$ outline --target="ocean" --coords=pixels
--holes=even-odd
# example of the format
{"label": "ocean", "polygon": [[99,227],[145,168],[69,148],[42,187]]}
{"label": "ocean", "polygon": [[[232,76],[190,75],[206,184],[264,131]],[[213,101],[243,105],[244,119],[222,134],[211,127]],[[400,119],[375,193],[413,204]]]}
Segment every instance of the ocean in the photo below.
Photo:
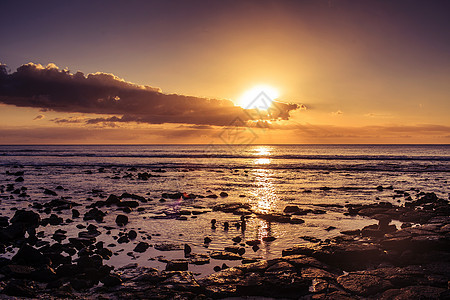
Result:
{"label": "ocean", "polygon": [[[439,197],[449,199],[448,183],[450,171],[450,145],[178,145],[0,145],[1,215],[12,216],[17,208],[29,209],[35,203],[43,204],[60,197],[83,205],[76,207],[82,215],[88,210],[87,205],[114,194],[119,196],[126,192],[144,197],[149,200],[127,214],[131,222],[124,228],[118,228],[114,222],[115,216],[122,212],[113,207],[107,208],[104,222],[97,225],[102,234],[96,238],[109,246],[115,254],[107,264],[121,266],[132,263],[164,269],[166,259],[183,257],[183,251],[161,251],[152,247],[143,254],[131,252],[137,243],[145,240],[151,244],[170,243],[177,245],[189,244],[195,253],[206,254],[233,244],[232,238],[239,236],[244,240],[261,240],[260,249],[246,248],[245,257],[269,259],[281,256],[282,250],[294,245],[311,242],[311,238],[323,240],[339,235],[341,231],[358,229],[378,221],[369,218],[346,215],[345,205],[374,203],[382,201],[401,205],[421,192],[435,192]],[[212,210],[215,205],[234,202],[248,204],[256,213],[282,213],[287,204],[317,211],[303,216],[304,224],[290,224],[265,221],[255,215],[248,216],[246,230],[234,226],[241,218],[237,215]],[[67,220],[57,228],[66,230],[68,236],[76,236],[80,230],[76,225],[88,225],[82,218],[66,221],[72,217],[71,211],[54,212]],[[208,265],[188,266],[199,276],[211,273],[214,266],[224,262],[212,260]],[[131,229],[138,231],[136,240],[123,244],[116,242],[120,234]],[[194,199],[163,199],[163,194],[177,192],[200,195]],[[47,226],[40,229],[49,242],[55,227]],[[27,192],[21,197],[6,190],[7,184],[13,184],[15,189]],[[23,172],[23,182],[16,182],[16,172]],[[45,195],[44,189],[55,191],[57,196]],[[210,244],[204,245],[204,237],[212,238]],[[211,219],[217,220],[216,228],[211,228]],[[147,178],[139,178],[138,173],[152,175]],[[0,255],[10,257],[15,250]],[[182,211],[184,218],[173,218]],[[230,224],[228,229],[223,228],[226,221]],[[228,197],[218,196],[224,191]],[[217,194],[218,198],[206,197]],[[229,265],[238,264],[233,262],[225,262]],[[43,217],[47,213],[41,210]]]}

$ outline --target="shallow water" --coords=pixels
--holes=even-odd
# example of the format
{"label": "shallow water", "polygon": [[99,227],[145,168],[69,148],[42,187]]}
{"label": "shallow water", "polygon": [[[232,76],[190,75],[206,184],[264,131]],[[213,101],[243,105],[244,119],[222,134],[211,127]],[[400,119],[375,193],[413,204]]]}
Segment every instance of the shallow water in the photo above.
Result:
{"label": "shallow water", "polygon": [[[346,209],[342,207],[321,207],[317,205],[330,204],[339,205],[385,201],[403,204],[405,196],[397,197],[395,190],[408,191],[414,200],[417,191],[434,192],[440,197],[449,198],[448,181],[450,170],[450,146],[409,145],[395,146],[384,145],[352,146],[348,145],[256,146],[204,146],[196,145],[160,146],[0,146],[0,174],[1,186],[12,182],[16,188],[26,187],[29,197],[22,198],[5,191],[1,195],[1,215],[13,216],[12,208],[28,208],[34,202],[45,203],[57,197],[44,195],[42,187],[57,191],[59,197],[67,197],[83,206],[76,207],[83,215],[87,210],[85,206],[111,194],[133,193],[148,198],[149,202],[140,204],[144,211],[133,210],[129,215],[130,222],[124,229],[115,226],[116,207],[101,209],[109,211],[104,223],[96,224],[102,233],[97,239],[117,245],[111,248],[116,255],[107,263],[119,267],[133,262],[162,269],[166,264],[157,260],[162,256],[167,259],[183,257],[183,251],[160,251],[150,248],[144,254],[134,253],[135,258],[127,255],[138,242],[151,235],[150,244],[166,242],[180,244],[188,243],[196,253],[206,253],[232,245],[232,237],[240,236],[245,240],[260,239],[262,248],[255,252],[247,245],[244,257],[269,259],[281,256],[282,250],[296,244],[307,243],[301,236],[309,236],[324,239],[339,235],[340,231],[360,228],[377,221],[359,216],[345,216]],[[305,224],[283,224],[265,221],[251,215],[245,231],[233,227],[240,216],[212,211],[214,205],[227,202],[241,202],[250,204],[253,210],[263,212],[282,212],[286,205],[297,205],[302,208],[323,209],[326,213],[301,216]],[[177,191],[207,196],[225,191],[230,195],[224,198],[197,198],[193,200],[175,199],[160,203],[161,194]],[[67,225],[40,227],[47,235],[60,228],[68,231],[68,237],[75,237],[79,231],[77,224],[89,224],[80,218]],[[187,220],[163,219],[152,218],[185,209],[206,211],[198,216],[187,216]],[[133,229],[141,232],[136,240],[128,244],[117,244],[114,238],[120,231]],[[224,261],[212,260],[210,265],[198,266],[190,265],[189,269],[202,275],[210,273],[215,265],[221,265]],[[24,182],[15,183],[16,176],[6,175],[7,171],[11,172],[24,171]],[[136,179],[139,172],[148,172],[159,177],[151,177],[148,181]],[[202,240],[207,236],[213,239],[208,248]],[[211,219],[218,219],[217,229],[211,229]],[[101,226],[114,226],[109,236]],[[265,236],[274,236],[276,240],[269,242],[261,241]],[[62,211],[63,219],[71,218],[72,213]],[[227,220],[232,226],[224,231],[223,224]],[[103,190],[99,195],[91,194],[92,189]],[[377,191],[379,185],[394,188]],[[61,185],[65,190],[54,190]],[[335,230],[324,230],[333,225]],[[237,263],[225,261],[229,266]]]}

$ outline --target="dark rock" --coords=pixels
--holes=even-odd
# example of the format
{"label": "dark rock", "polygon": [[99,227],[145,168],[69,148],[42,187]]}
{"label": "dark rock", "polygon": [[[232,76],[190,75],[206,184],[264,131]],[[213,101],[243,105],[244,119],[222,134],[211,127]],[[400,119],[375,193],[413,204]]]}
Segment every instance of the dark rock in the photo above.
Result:
{"label": "dark rock", "polygon": [[0,216],[0,227],[7,227],[9,224],[9,218],[5,216]]}
{"label": "dark rock", "polygon": [[53,209],[58,211],[68,209],[70,209],[75,206],[80,206],[80,204],[61,198],[62,199],[55,199],[48,202],[43,205],[44,207]]}
{"label": "dark rock", "polygon": [[76,209],[72,209],[72,218],[78,218],[80,216],[80,212]]}
{"label": "dark rock", "polygon": [[23,182],[24,180],[24,178],[23,177],[19,177],[15,179],[15,182]]}
{"label": "dark rock", "polygon": [[295,267],[289,263],[288,262],[280,261],[282,262],[278,262],[272,265],[265,270],[266,275],[267,274],[272,273],[270,274],[287,273],[292,273],[296,271]]}
{"label": "dark rock", "polygon": [[103,260],[101,256],[96,254],[91,256],[86,255],[80,256],[77,262],[77,266],[81,269],[94,268],[99,268],[101,267],[103,263],[102,260]]}
{"label": "dark rock", "polygon": [[366,274],[365,275],[363,271],[359,273],[351,273],[341,276],[337,278],[337,282],[346,290],[361,296],[367,296],[383,292],[388,289],[393,287],[391,283],[387,280],[383,279],[382,277]]}
{"label": "dark rock", "polygon": [[233,253],[238,254],[240,247],[238,246],[233,246],[229,247],[225,247],[224,249],[225,251]]}
{"label": "dark rock", "polygon": [[154,247],[156,250],[163,251],[171,251],[182,250],[181,246],[176,244],[164,243],[160,244],[155,244]]}
{"label": "dark rock", "polygon": [[104,217],[106,214],[102,211],[97,208],[93,208],[86,212],[83,218],[83,220],[87,221],[90,220],[95,220],[98,222],[102,222]]}
{"label": "dark rock", "polygon": [[36,269],[30,266],[14,264],[10,264],[2,268],[2,273],[15,278],[30,278],[33,271]]}
{"label": "dark rock", "polygon": [[209,237],[205,237],[204,239],[204,243],[207,244],[208,244],[212,241]]}
{"label": "dark rock", "polygon": [[63,218],[59,217],[55,214],[51,214],[49,218],[47,219],[49,224],[54,226],[57,225],[61,225],[59,224],[63,223]]}
{"label": "dark rock", "polygon": [[45,265],[41,267],[32,272],[31,276],[34,280],[42,282],[50,282],[56,280],[57,277],[55,272],[52,268],[47,265]]}
{"label": "dark rock", "polygon": [[119,244],[127,243],[130,242],[130,241],[127,235],[124,235],[120,237],[117,241]]}
{"label": "dark rock", "polygon": [[242,239],[242,238],[238,236],[233,238],[232,237],[232,241],[236,243],[240,243]]}
{"label": "dark rock", "polygon": [[131,213],[132,212],[132,208],[126,206],[121,208],[124,213]]}
{"label": "dark rock", "polygon": [[24,244],[14,256],[13,255],[12,261],[27,265],[50,265],[51,261],[46,257],[38,250],[32,247],[27,244]]}
{"label": "dark rock", "polygon": [[69,277],[73,276],[77,274],[79,270],[77,266],[77,265],[69,263],[67,264],[63,264],[56,268],[56,273],[58,277]]}
{"label": "dark rock", "polygon": [[91,282],[93,281],[83,279],[75,278],[71,278],[70,281],[70,283],[73,288],[74,289],[78,291],[86,290],[94,286],[94,282]]}
{"label": "dark rock", "polygon": [[76,249],[80,250],[95,243],[97,239],[93,238],[69,238],[69,240],[70,244],[74,246]]}
{"label": "dark rock", "polygon": [[250,246],[259,245],[261,243],[260,240],[250,240],[245,243]]}
{"label": "dark rock", "polygon": [[293,217],[293,218],[290,219],[289,223],[292,224],[302,224],[306,222],[302,219]]}
{"label": "dark rock", "polygon": [[224,192],[221,192],[220,195],[220,197],[228,197],[228,193]]}
{"label": "dark rock", "polygon": [[130,201],[122,201],[115,204],[119,207],[122,207],[135,208],[139,206],[139,202],[132,200],[128,200]]}
{"label": "dark rock", "polygon": [[111,196],[110,194],[105,202],[106,205],[111,205],[119,203],[121,201],[119,197],[113,194],[111,194]]}
{"label": "dark rock", "polygon": [[291,214],[300,213],[301,211],[301,209],[297,206],[293,205],[289,205],[285,207],[283,211],[285,213]]}
{"label": "dark rock", "polygon": [[65,239],[67,238],[67,237],[64,232],[60,231],[57,230],[52,236],[52,240],[53,239],[56,241],[60,242]]}
{"label": "dark rock", "polygon": [[341,231],[340,233],[346,235],[355,235],[357,236],[361,234],[361,230],[358,229],[356,230]]}
{"label": "dark rock", "polygon": [[117,216],[115,221],[117,225],[122,226],[126,225],[128,222],[128,217],[124,215],[119,215]]}
{"label": "dark rock", "polygon": [[11,281],[3,288],[2,293],[10,296],[23,297],[32,298],[36,297],[36,292],[32,288],[28,286],[22,281]]}
{"label": "dark rock", "polygon": [[199,265],[209,264],[210,262],[210,260],[208,256],[203,254],[191,254],[189,257],[189,262],[190,264]]}
{"label": "dark rock", "polygon": [[184,252],[185,256],[189,256],[192,250],[190,246],[187,244],[185,244],[184,247]]}
{"label": "dark rock", "polygon": [[312,267],[305,267],[301,269],[301,274],[302,278],[315,279],[319,279],[336,280],[337,276],[332,273],[331,273],[320,268]]}
{"label": "dark rock", "polygon": [[128,198],[141,201],[142,202],[146,202],[146,201],[145,197],[134,194],[127,193],[123,193],[120,197],[121,199]]}
{"label": "dark rock", "polygon": [[188,269],[188,262],[184,260],[172,260],[168,262],[167,263],[165,270],[168,271],[187,271]]}
{"label": "dark rock", "polygon": [[57,193],[51,190],[47,189],[45,189],[44,192],[44,194],[53,196],[57,196]]}
{"label": "dark rock", "polygon": [[[99,249],[95,252],[98,254],[104,259],[110,259],[110,258],[113,254],[111,250],[107,248],[103,248]],[[137,245],[134,251],[139,252],[141,251],[136,251]],[[144,251],[141,252],[145,252],[145,249]],[[137,249],[140,250],[142,249]]]}
{"label": "dark rock", "polygon": [[100,281],[107,287],[112,287],[117,286],[122,284],[122,280],[120,276],[117,274],[109,274],[101,279]]}
{"label": "dark rock", "polygon": [[[449,299],[448,289],[431,286],[416,285],[418,286],[410,286],[399,289],[390,289],[384,292],[379,299],[385,300],[394,299],[437,299]],[[445,296],[445,291],[447,293]]]}
{"label": "dark rock", "polygon": [[130,230],[128,233],[128,237],[131,241],[132,240],[136,239],[137,235],[137,232],[134,230]]}
{"label": "dark rock", "polygon": [[257,214],[257,217],[266,221],[270,222],[289,223],[290,223],[291,219],[291,215],[283,214],[274,213],[270,214]]}
{"label": "dark rock", "polygon": [[17,223],[22,223],[30,227],[38,227],[40,223],[40,215],[32,211],[21,210],[17,210],[14,215],[12,219],[10,221],[12,224]]}
{"label": "dark rock", "polygon": [[251,210],[250,212],[251,207],[250,205],[245,203],[234,202],[232,203],[225,203],[214,206],[213,209],[215,211],[219,211],[236,214],[240,215],[245,214],[251,214]]}
{"label": "dark rock", "polygon": [[378,225],[368,225],[361,230],[361,233],[363,237],[380,237],[384,236],[384,232],[381,230],[380,230]]}
{"label": "dark rock", "polygon": [[242,260],[242,257],[238,254],[233,253],[225,251],[215,251],[210,254],[211,258],[215,259],[224,260]]}

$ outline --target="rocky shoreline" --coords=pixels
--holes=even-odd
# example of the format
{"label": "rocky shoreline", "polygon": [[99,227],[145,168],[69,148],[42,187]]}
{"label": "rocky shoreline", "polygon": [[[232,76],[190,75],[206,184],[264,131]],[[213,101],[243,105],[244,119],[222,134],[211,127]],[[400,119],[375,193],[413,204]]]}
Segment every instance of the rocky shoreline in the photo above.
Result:
{"label": "rocky shoreline", "polygon": [[[129,221],[126,214],[147,201],[144,197],[127,193],[120,196],[110,195],[104,200],[95,201],[88,205],[84,215],[77,210],[78,203],[63,198],[55,199],[43,204],[35,202],[30,209],[16,210],[13,217],[0,216],[0,254],[10,252],[15,248],[20,249],[10,258],[0,257],[0,298],[21,297],[37,298],[150,299],[206,299],[253,296],[294,299],[450,299],[449,285],[450,273],[450,206],[448,200],[438,198],[434,193],[418,192],[416,200],[412,199],[406,191],[394,191],[406,199],[405,205],[399,206],[386,202],[364,205],[349,204],[345,206],[348,216],[363,216],[378,220],[378,224],[356,230],[344,231],[337,237],[324,240],[309,238],[310,243],[285,249],[280,258],[268,260],[249,259],[245,257],[246,249],[256,251],[261,241],[257,240],[242,241],[238,236],[232,239],[229,246],[220,251],[213,251],[209,255],[194,253],[188,243],[184,245],[184,259],[167,260],[164,271],[132,264],[116,269],[107,264],[107,260],[113,255],[113,251],[96,238],[102,233],[97,225],[103,221],[106,213],[101,208],[114,206],[124,214],[116,213],[115,222],[119,228],[126,228]],[[233,224],[221,221],[221,227],[238,226],[244,231],[247,218],[257,218],[271,222],[302,224],[301,215],[326,213],[323,209],[306,210],[293,205],[286,206],[283,212],[266,214],[254,211],[244,203],[227,202],[213,206],[213,210],[240,216],[240,221]],[[215,266],[216,273],[197,279],[189,269],[189,265],[209,264],[211,259],[225,261],[221,267]],[[145,253],[150,246],[162,251],[171,250],[178,245],[171,244],[149,245],[150,236],[136,244],[133,253]],[[68,237],[61,224],[78,220],[89,222],[88,226],[78,225],[78,237]],[[117,240],[119,244],[135,240],[138,234],[135,230],[127,230],[120,233]],[[26,189],[16,189],[12,183],[1,187],[1,192],[26,197]],[[162,199],[191,199],[200,196],[186,193],[163,194]],[[43,226],[55,226],[51,242],[45,241],[39,229]],[[186,219],[187,212],[180,211],[177,215],[170,215],[166,218]],[[20,173],[10,173],[18,184],[23,181]],[[72,218],[64,220],[60,215],[61,211],[70,212]],[[227,267],[227,261],[241,261],[241,265]],[[400,229],[391,224],[392,219],[403,223]],[[51,196],[58,195],[47,188],[44,193]],[[190,215],[206,213],[201,209]],[[206,246],[211,240],[206,236],[204,242]],[[212,229],[216,226],[216,220],[211,220]],[[224,192],[220,197],[229,196]],[[43,212],[50,216],[44,218]]]}

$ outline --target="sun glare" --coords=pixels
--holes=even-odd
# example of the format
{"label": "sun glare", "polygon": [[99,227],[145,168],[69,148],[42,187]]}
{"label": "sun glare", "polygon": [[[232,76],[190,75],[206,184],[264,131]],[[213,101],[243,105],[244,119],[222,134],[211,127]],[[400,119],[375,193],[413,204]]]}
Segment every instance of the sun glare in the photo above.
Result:
{"label": "sun glare", "polygon": [[262,109],[267,109],[273,101],[279,97],[279,93],[277,89],[271,86],[267,85],[257,85],[243,93],[239,100],[239,105],[244,108],[249,109],[255,109],[253,108]]}

